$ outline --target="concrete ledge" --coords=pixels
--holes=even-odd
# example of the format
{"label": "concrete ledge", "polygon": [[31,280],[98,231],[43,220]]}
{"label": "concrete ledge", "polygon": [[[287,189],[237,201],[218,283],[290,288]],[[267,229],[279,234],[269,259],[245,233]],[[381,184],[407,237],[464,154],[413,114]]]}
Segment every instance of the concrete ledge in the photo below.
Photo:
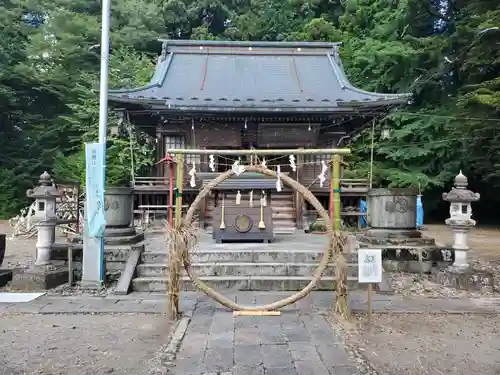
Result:
{"label": "concrete ledge", "polygon": [[[219,291],[227,290],[246,291],[298,291],[303,289],[311,281],[311,277],[277,276],[207,276],[199,278]],[[133,280],[133,287],[134,291],[143,292],[163,292],[167,291],[168,277],[141,277]],[[324,290],[328,291],[335,290],[336,286],[335,277],[324,276],[316,286],[316,290],[320,291]],[[185,291],[192,291],[196,290],[189,277],[185,276],[181,278],[181,289]],[[353,290],[361,288],[355,276],[348,278],[348,286],[349,290]]]}
{"label": "concrete ledge", "polygon": [[115,289],[113,294],[120,295],[124,295],[128,294],[131,286],[132,280],[135,276],[136,268],[138,264],[142,250],[143,249],[133,249],[130,253],[123,272],[122,272]]}
{"label": "concrete ledge", "polygon": [[[196,263],[209,262],[220,262],[224,261],[233,262],[265,262],[288,263],[301,263],[314,262],[316,265],[322,258],[324,249],[316,250],[274,249],[270,248],[268,249],[252,249],[248,250],[244,249],[227,249],[205,250],[201,249],[193,252],[191,261]],[[159,263],[167,264],[168,260],[166,251],[160,251],[156,252],[144,252],[141,257],[143,263]],[[357,253],[345,254],[347,262],[357,263]]]}
{"label": "concrete ledge", "polygon": [[[312,276],[314,272],[318,267],[318,263],[277,263],[273,262],[265,263],[235,262],[209,262],[205,263],[192,263],[192,267],[195,273],[200,276],[246,276],[250,275],[256,277],[269,275],[274,276]],[[167,264],[142,264],[137,267],[137,273],[139,277],[165,277],[168,273],[168,268]],[[348,263],[348,276],[357,276],[357,264],[352,263]],[[328,267],[324,272],[324,276],[335,276],[335,264],[330,263]]]}
{"label": "concrete ledge", "polygon": [[172,331],[169,343],[163,346],[156,354],[150,364],[150,369],[149,371],[150,375],[162,375],[170,373],[170,368],[172,368],[183,339],[187,331],[191,319],[188,317],[182,317],[177,323]]}

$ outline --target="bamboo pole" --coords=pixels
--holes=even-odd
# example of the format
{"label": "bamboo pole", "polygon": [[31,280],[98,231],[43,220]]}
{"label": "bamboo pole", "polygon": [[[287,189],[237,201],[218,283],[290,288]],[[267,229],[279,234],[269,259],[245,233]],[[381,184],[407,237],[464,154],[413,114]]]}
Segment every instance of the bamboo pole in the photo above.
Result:
{"label": "bamboo pole", "polygon": [[176,195],[176,202],[175,221],[175,225],[178,226],[180,225],[182,218],[182,199],[183,177],[183,153],[178,153],[176,158],[177,164],[176,187],[177,188]]}
{"label": "bamboo pole", "polygon": [[269,149],[252,149],[230,150],[220,150],[198,149],[174,149],[166,150],[167,153],[173,153],[179,155],[185,154],[206,155],[241,155],[239,156],[248,155],[254,155],[259,156],[280,154],[281,155],[312,155],[331,154],[346,155],[351,153],[351,150],[347,148],[341,148],[337,149],[283,149],[279,150]]}
{"label": "bamboo pole", "polygon": [[[169,246],[168,261],[168,284],[167,288],[168,294],[168,302],[167,313],[170,320],[176,320],[179,316],[180,311],[179,306],[182,263],[182,250],[183,243],[176,241],[171,238],[168,245]],[[177,165],[176,184],[177,188],[176,193],[176,200],[175,223],[174,232],[178,230],[182,223],[182,198],[183,176],[183,159],[182,155],[177,155]]]}
{"label": "bamboo pole", "polygon": [[332,219],[334,230],[337,232],[339,232],[341,228],[341,211],[340,188],[340,179],[341,159],[340,155],[333,155],[332,162],[332,181],[331,181],[333,197],[333,215]]}
{"label": "bamboo pole", "polygon": [[173,207],[174,202],[173,195],[174,190],[173,189],[174,167],[173,162],[169,162],[169,175],[170,173],[169,180],[169,204],[168,221],[170,226],[173,226]]}

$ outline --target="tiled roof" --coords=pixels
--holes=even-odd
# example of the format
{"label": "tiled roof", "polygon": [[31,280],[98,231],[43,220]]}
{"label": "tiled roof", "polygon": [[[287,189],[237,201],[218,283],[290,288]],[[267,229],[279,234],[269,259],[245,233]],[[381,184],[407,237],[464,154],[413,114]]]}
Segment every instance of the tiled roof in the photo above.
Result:
{"label": "tiled roof", "polygon": [[114,90],[109,90],[109,100],[116,103],[134,103],[160,109],[188,111],[279,111],[287,112],[310,111],[345,111],[351,108],[388,106],[407,102],[411,94],[383,94],[364,91],[351,85],[344,71],[338,52],[339,44],[331,43],[248,42],[186,41],[170,40],[163,42],[163,46],[153,78],[147,86],[137,88]]}

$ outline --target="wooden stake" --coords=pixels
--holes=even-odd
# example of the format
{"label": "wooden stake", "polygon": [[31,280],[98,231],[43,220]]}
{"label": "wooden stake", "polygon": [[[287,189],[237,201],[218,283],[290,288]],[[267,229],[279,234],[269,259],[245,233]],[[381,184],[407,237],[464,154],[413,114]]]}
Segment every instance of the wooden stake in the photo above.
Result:
{"label": "wooden stake", "polygon": [[372,289],[373,285],[374,284],[370,283],[368,285],[368,289],[367,308],[367,323],[369,330],[371,330],[372,324],[372,309],[373,311],[372,302]]}
{"label": "wooden stake", "polygon": [[278,316],[282,315],[280,311],[267,311],[261,310],[263,311],[233,311],[233,316]]}

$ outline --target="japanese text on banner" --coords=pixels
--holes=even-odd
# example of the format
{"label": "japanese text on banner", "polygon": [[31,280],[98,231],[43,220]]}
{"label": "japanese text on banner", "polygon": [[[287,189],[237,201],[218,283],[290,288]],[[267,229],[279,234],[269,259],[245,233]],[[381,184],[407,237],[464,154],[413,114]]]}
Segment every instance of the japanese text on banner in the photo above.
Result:
{"label": "japanese text on banner", "polygon": [[88,233],[90,237],[103,237],[106,224],[105,218],[104,197],[104,144],[98,143],[88,143],[85,145],[86,157],[86,209],[85,216],[87,221]]}

